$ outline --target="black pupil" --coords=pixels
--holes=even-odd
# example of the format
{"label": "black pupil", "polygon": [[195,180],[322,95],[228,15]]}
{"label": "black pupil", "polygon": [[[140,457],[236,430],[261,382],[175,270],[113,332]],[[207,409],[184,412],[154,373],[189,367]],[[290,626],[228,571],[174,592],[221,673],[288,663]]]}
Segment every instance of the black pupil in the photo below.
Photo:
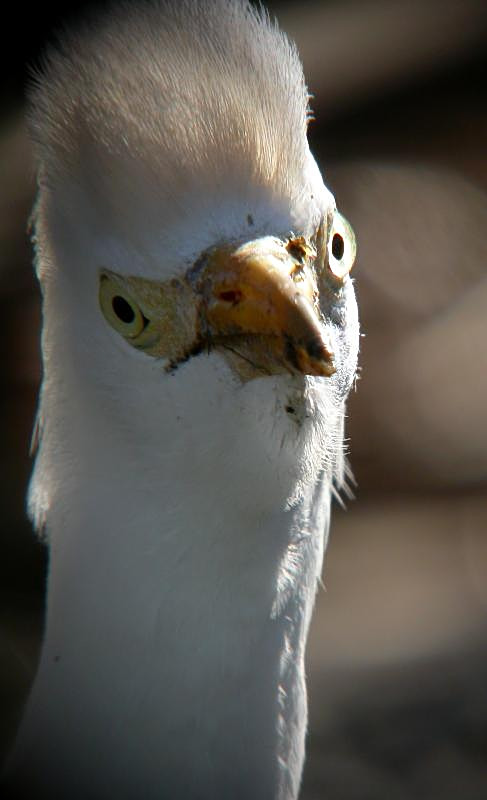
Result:
{"label": "black pupil", "polygon": [[124,323],[129,324],[133,322],[135,318],[135,313],[132,307],[126,299],[121,296],[114,296],[112,300],[112,307],[114,312],[119,319]]}
{"label": "black pupil", "polygon": [[344,252],[344,242],[343,238],[339,233],[335,233],[332,240],[332,254],[336,260],[340,260],[343,256]]}

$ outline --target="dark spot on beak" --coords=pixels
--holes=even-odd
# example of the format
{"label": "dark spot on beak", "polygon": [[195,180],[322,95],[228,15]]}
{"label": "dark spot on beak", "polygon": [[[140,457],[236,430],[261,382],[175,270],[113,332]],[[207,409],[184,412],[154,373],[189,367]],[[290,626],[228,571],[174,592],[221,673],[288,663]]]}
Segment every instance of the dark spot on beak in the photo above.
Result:
{"label": "dark spot on beak", "polygon": [[289,239],[286,248],[288,252],[300,265],[304,265],[308,253],[307,249],[305,245],[305,241],[303,237],[294,237]]}
{"label": "dark spot on beak", "polygon": [[239,290],[226,290],[219,293],[219,299],[224,301],[230,303],[235,306],[242,300],[242,292]]}
{"label": "dark spot on beak", "polygon": [[252,215],[249,213],[247,216],[247,222],[249,226],[253,226],[254,225],[254,221]]}

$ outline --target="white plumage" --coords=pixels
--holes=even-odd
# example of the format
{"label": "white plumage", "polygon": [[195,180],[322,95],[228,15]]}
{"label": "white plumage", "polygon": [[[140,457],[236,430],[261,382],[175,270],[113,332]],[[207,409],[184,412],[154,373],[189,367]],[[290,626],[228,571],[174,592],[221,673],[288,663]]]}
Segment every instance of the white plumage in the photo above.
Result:
{"label": "white plumage", "polygon": [[39,411],[39,447],[30,492],[31,515],[50,543],[47,625],[40,666],[10,764],[12,780],[54,798],[289,799],[297,797],[303,761],[306,709],[303,661],[305,642],[326,536],[332,487],[343,483],[343,405],[355,374],[358,340],[356,305],[348,270],[353,260],[352,243],[306,144],[307,94],[297,54],[282,32],[242,0],[184,1],[127,7],[70,39],[51,58],[33,94],[32,128],[39,160],[39,194],[35,214],[37,269],[44,296],[43,354],[44,372]]}

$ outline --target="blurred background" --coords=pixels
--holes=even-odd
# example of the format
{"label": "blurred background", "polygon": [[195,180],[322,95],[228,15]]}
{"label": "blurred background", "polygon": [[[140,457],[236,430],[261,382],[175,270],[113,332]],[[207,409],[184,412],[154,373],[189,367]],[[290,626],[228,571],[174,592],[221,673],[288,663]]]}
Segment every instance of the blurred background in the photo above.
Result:
{"label": "blurred background", "polygon": [[[487,796],[487,211],[487,3],[483,0],[342,0],[266,3],[299,46],[316,116],[310,127],[311,146],[341,209],[355,227],[359,248],[355,276],[363,329],[360,379],[349,404],[348,430],[350,459],[357,482],[354,500],[336,510],[308,651],[310,726],[302,800],[484,800]],[[1,339],[0,494],[1,511],[0,604],[0,756],[9,745],[35,669],[42,628],[46,553],[34,538],[23,510],[30,465],[28,450],[40,375],[39,352],[40,304],[26,227],[34,196],[34,169],[22,114],[29,71],[58,30],[86,12],[87,3],[71,2],[68,9],[46,1],[36,12],[19,4],[2,30],[0,105],[0,307],[5,326]]]}

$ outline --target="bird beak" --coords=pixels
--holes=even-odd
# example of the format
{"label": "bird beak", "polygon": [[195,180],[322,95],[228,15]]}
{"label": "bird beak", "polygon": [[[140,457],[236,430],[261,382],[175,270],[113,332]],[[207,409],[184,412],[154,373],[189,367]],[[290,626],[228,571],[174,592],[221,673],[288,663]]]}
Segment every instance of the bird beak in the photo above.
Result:
{"label": "bird beak", "polygon": [[282,241],[269,236],[243,244],[236,249],[222,247],[211,250],[194,266],[188,278],[201,298],[200,313],[201,334],[213,345],[219,345],[230,350],[267,373],[291,372],[317,376],[330,376],[335,372],[332,350],[319,314],[316,278],[312,263],[314,255],[312,248],[302,237]]}

